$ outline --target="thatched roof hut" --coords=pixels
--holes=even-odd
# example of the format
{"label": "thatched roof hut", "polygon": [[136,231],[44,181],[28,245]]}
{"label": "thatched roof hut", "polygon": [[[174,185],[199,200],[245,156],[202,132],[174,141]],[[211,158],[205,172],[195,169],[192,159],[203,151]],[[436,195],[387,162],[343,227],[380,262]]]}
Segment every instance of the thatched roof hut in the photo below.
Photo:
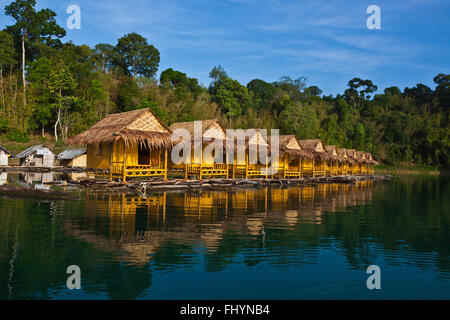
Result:
{"label": "thatched roof hut", "polygon": [[[237,130],[235,131],[235,135],[236,139],[245,139],[246,143],[250,145],[267,146],[269,146],[267,140],[264,138],[259,129],[244,129],[242,130]],[[249,135],[247,134],[250,133]]]}
{"label": "thatched roof hut", "polygon": [[364,163],[366,164],[370,162],[366,159],[366,157],[365,152],[363,151],[356,151],[356,156],[358,159],[360,163]]}
{"label": "thatched roof hut", "polygon": [[350,159],[354,161],[354,162],[358,162],[359,163],[360,161],[356,154],[356,150],[354,149],[347,149],[347,154],[349,158]]}
{"label": "thatched roof hut", "polygon": [[164,149],[172,147],[171,136],[171,131],[149,108],[145,108],[126,112],[109,115],[98,122],[88,130],[68,140],[69,144],[76,145],[83,145],[107,143],[114,142],[123,139],[126,145],[130,145],[138,143],[144,144],[151,148],[160,148]]}
{"label": "thatched roof hut", "polygon": [[342,159],[340,160],[348,162],[350,163],[354,163],[354,159],[351,158],[348,154],[348,149],[342,148],[337,148],[338,156]]}
{"label": "thatched roof hut", "polygon": [[323,160],[327,160],[330,158],[326,151],[325,146],[321,139],[307,139],[303,140],[299,140],[300,145],[303,149],[312,153],[316,159]]}
{"label": "thatched roof hut", "polygon": [[364,153],[366,154],[366,158],[369,162],[370,164],[374,165],[378,165],[379,163],[378,161],[374,160],[372,154],[368,152]]}
{"label": "thatched roof hut", "polygon": [[279,136],[279,141],[280,155],[282,156],[287,153],[290,157],[294,159],[299,158],[312,158],[314,157],[313,153],[302,149],[302,148],[298,140],[295,135],[283,135]]}
{"label": "thatched roof hut", "polygon": [[224,139],[226,139],[226,131],[218,119],[214,119],[212,120],[201,120],[197,121],[183,122],[173,123],[169,128],[172,132],[178,129],[183,129],[189,132],[191,139],[194,139],[195,122],[201,122],[202,138]]}
{"label": "thatched roof hut", "polygon": [[336,146],[332,145],[326,145],[325,148],[326,151],[331,160],[340,161],[342,161],[341,157],[339,157]]}

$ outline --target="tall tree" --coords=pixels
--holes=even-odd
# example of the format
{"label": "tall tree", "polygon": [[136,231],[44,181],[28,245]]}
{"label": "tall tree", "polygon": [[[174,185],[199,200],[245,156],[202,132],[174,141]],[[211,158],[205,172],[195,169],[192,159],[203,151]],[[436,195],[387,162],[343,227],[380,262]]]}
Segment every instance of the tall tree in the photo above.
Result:
{"label": "tall tree", "polygon": [[119,39],[116,48],[118,63],[126,74],[130,74],[136,77],[137,75],[143,76],[151,79],[157,72],[160,60],[160,55],[158,50],[152,45],[148,45],[147,39],[136,33],[130,33]]}
{"label": "tall tree", "polygon": [[98,69],[105,73],[109,71],[113,68],[114,64],[114,61],[117,59],[116,54],[115,47],[109,44],[101,43],[95,46],[93,54],[94,61]]}
{"label": "tall tree", "polygon": [[49,79],[49,87],[51,94],[55,96],[57,102],[55,103],[57,110],[57,119],[54,128],[55,140],[58,141],[58,134],[57,130],[59,126],[63,138],[65,140],[68,129],[66,119],[67,121],[67,108],[64,108],[72,98],[72,96],[70,96],[70,92],[75,88],[76,84],[75,80],[72,75],[69,69],[64,62],[61,62],[51,71]]}
{"label": "tall tree", "polygon": [[4,90],[3,74],[5,67],[12,67],[15,61],[14,57],[15,53],[13,40],[12,36],[8,33],[4,31],[0,31],[0,92],[1,96],[0,101],[2,107],[5,107]]}
{"label": "tall tree", "polygon": [[7,30],[20,39],[22,55],[22,74],[23,96],[23,102],[26,107],[26,51],[25,47],[27,42],[32,42],[37,40],[41,40],[45,41],[49,44],[54,44],[57,42],[54,37],[59,38],[64,37],[66,33],[64,29],[57,24],[55,19],[56,13],[49,9],[43,9],[39,11],[35,11],[36,0],[17,0],[5,7],[5,14],[16,20],[16,24],[12,26],[7,27]]}

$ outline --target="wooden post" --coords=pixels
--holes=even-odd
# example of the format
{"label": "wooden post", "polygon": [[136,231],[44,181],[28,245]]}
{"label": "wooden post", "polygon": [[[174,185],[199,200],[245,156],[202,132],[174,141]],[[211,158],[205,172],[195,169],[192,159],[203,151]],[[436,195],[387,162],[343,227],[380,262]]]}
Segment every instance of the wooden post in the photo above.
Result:
{"label": "wooden post", "polygon": [[158,149],[158,170],[161,166],[161,149]]}
{"label": "wooden post", "polygon": [[245,178],[248,179],[248,153],[246,153],[245,158]]}
{"label": "wooden post", "polygon": [[312,164],[312,176],[314,179],[315,173],[315,160],[313,157]]}
{"label": "wooden post", "polygon": [[167,169],[168,157],[168,152],[166,148],[165,150],[165,165],[164,180],[167,181],[167,173],[168,167]]}
{"label": "wooden post", "polygon": [[113,146],[114,142],[110,142],[110,161],[109,176],[109,180],[112,180],[113,161]]}
{"label": "wooden post", "polygon": [[201,151],[200,166],[199,176],[199,180],[202,180],[202,175],[203,159],[203,144],[200,145]]}
{"label": "wooden post", "polygon": [[265,173],[265,178],[268,179],[268,157],[267,152],[265,158],[266,163],[265,164],[265,168],[266,172]]}
{"label": "wooden post", "polygon": [[302,178],[302,170],[303,172],[302,167],[302,158],[299,158],[299,168],[298,166],[299,174],[299,179]]}
{"label": "wooden post", "polygon": [[126,154],[126,144],[124,140],[124,144],[123,159],[122,174],[122,178],[123,182],[126,182],[126,161],[127,163]]}
{"label": "wooden post", "polygon": [[287,164],[287,154],[285,154],[284,157],[283,162],[284,160],[284,165],[283,176],[284,180],[286,178]]}
{"label": "wooden post", "polygon": [[235,179],[235,167],[236,159],[233,159],[232,170],[232,178]]}

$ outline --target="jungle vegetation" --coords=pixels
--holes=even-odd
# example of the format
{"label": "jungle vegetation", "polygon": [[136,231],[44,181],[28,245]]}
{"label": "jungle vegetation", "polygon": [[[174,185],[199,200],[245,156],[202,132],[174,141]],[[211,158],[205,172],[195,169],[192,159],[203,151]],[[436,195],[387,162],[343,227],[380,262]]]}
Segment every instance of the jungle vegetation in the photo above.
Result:
{"label": "jungle vegetation", "polygon": [[448,167],[450,151],[449,109],[450,93],[450,75],[441,73],[434,77],[435,89],[420,83],[411,88],[390,87],[381,92],[370,79],[353,78],[348,83],[348,88],[341,94],[325,96],[317,85],[308,85],[307,77],[292,78],[285,76],[271,83],[256,78],[245,85],[229,76],[220,64],[210,71],[211,82],[206,85],[178,70],[164,69],[157,78],[161,53],[147,39],[136,33],[124,34],[115,45],[100,43],[93,47],[63,41],[66,32],[55,20],[56,13],[49,9],[35,10],[36,0],[16,0],[3,9],[16,22],[0,31],[0,136],[10,141],[26,142],[34,134],[60,143],[86,129],[108,114],[142,108],[150,108],[166,123],[217,118],[230,128],[279,128],[282,134],[296,134],[300,139],[321,138],[325,143],[372,152],[377,160],[390,164],[401,162]]}

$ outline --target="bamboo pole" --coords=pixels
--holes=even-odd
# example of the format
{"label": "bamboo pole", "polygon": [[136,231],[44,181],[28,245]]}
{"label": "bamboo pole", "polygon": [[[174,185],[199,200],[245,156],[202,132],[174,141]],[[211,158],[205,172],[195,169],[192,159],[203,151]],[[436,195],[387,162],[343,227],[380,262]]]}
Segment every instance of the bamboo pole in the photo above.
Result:
{"label": "bamboo pole", "polygon": [[110,145],[110,161],[109,176],[109,180],[112,180],[113,161],[113,142],[111,142]]}
{"label": "bamboo pole", "polygon": [[126,148],[126,144],[124,140],[124,144],[123,159],[122,174],[122,178],[123,182],[126,182],[126,164],[127,160],[126,157],[127,159]]}
{"label": "bamboo pole", "polygon": [[168,153],[166,148],[165,151],[165,169],[164,176],[164,180],[167,181],[167,173],[168,167],[167,169],[168,157]]}
{"label": "bamboo pole", "polygon": [[315,173],[315,160],[313,157],[312,164],[312,176],[314,179]]}
{"label": "bamboo pole", "polygon": [[200,166],[199,176],[199,180],[202,180],[202,176],[203,160],[203,144],[200,146],[201,150]]}
{"label": "bamboo pole", "polygon": [[265,161],[266,159],[265,165],[266,174],[265,172],[265,178],[268,179],[268,157],[266,152]]}
{"label": "bamboo pole", "polygon": [[248,153],[246,153],[245,164],[245,178],[248,179]]}
{"label": "bamboo pole", "polygon": [[299,158],[299,168],[298,166],[299,174],[299,178],[302,178],[303,174],[302,163],[302,158]]}

